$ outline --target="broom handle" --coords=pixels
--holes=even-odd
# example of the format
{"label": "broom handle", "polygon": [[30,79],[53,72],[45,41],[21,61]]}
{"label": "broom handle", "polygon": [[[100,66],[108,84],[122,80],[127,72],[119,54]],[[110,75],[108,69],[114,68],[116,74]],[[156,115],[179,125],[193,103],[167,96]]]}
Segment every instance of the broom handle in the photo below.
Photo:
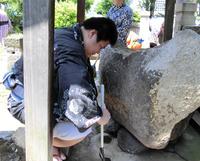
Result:
{"label": "broom handle", "polygon": [[[102,83],[100,87],[101,97],[101,105],[102,111],[104,107],[105,109],[104,104],[104,86]],[[104,125],[101,125],[101,148],[105,147],[104,146]]]}
{"label": "broom handle", "polygon": [[101,148],[105,147],[104,146],[104,125],[101,125]]}

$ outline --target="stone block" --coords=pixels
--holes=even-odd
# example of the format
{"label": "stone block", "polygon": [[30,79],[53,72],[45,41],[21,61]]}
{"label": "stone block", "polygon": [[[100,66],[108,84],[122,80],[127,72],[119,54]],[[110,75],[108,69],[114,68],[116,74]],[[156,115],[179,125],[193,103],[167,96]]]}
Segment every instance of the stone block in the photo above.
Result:
{"label": "stone block", "polygon": [[200,45],[200,36],[192,30],[184,30],[184,31],[177,33],[173,39],[155,48],[134,52],[126,48],[121,47],[115,48],[107,48],[102,51],[100,64],[100,68],[102,79],[105,85],[105,102],[111,113],[113,118],[122,125],[147,147],[155,149],[161,149],[166,146],[172,137],[172,132],[175,127],[181,120],[185,119],[199,107],[200,103]]}

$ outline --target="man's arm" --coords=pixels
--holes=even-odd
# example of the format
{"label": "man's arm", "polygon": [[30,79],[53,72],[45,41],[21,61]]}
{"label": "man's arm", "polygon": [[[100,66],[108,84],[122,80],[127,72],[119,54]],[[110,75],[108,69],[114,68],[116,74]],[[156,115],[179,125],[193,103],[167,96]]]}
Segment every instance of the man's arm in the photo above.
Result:
{"label": "man's arm", "polygon": [[100,125],[104,125],[108,123],[111,117],[110,113],[106,108],[102,110],[103,114],[102,117],[96,122]]}
{"label": "man's arm", "polygon": [[91,83],[91,79],[87,70],[87,68],[73,60],[71,61],[68,60],[67,62],[59,65],[58,72],[59,97],[59,104],[61,108],[65,110],[65,114],[66,118],[73,122],[79,129],[79,130],[83,130],[89,128],[90,126],[98,121],[102,115],[102,111],[98,105],[96,97],[96,91],[94,87]]}

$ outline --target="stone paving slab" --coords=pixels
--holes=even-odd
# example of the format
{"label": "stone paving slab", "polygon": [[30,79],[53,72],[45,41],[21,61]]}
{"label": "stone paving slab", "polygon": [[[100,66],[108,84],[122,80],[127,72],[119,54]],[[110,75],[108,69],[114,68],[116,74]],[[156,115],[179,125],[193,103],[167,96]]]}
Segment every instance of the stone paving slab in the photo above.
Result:
{"label": "stone paving slab", "polygon": [[[114,137],[110,144],[105,144],[104,153],[105,151],[105,156],[110,158],[111,160],[112,161],[200,161],[200,151],[199,153],[200,145],[200,134],[194,129],[190,126],[189,126],[181,138],[174,144],[172,144],[166,148],[162,150],[148,150],[139,154],[129,154],[124,152],[118,147],[117,143],[117,139],[115,138]],[[98,134],[83,142],[76,146],[72,148],[72,153],[70,158],[69,161],[98,161],[100,160],[99,156],[100,136],[99,134]]]}
{"label": "stone paving slab", "polygon": [[184,158],[185,158],[186,161],[200,161],[200,135],[195,129],[190,126],[191,127],[188,127],[186,131],[180,139],[178,144],[175,147],[176,152]]}

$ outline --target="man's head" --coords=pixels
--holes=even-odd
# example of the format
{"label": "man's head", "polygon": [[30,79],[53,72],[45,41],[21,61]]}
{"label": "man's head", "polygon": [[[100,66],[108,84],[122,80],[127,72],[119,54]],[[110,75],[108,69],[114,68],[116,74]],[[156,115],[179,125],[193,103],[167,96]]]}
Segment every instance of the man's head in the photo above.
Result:
{"label": "man's head", "polygon": [[106,47],[109,44],[113,45],[116,43],[118,34],[117,31],[116,27],[113,21],[107,18],[99,17],[97,18],[92,18],[85,20],[82,24],[82,28],[84,43],[86,54],[88,57],[96,53],[99,53],[101,49]]}

